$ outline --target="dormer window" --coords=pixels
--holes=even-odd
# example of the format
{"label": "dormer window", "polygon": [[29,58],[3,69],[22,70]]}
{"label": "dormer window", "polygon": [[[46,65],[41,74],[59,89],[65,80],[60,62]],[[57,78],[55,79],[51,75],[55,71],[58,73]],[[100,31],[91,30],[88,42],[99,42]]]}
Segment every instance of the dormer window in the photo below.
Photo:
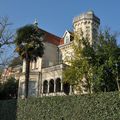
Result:
{"label": "dormer window", "polygon": [[66,30],[63,36],[64,42],[64,44],[69,43],[71,40],[71,32]]}
{"label": "dormer window", "polygon": [[70,40],[69,36],[66,36],[65,39],[65,43],[69,43],[70,41]]}

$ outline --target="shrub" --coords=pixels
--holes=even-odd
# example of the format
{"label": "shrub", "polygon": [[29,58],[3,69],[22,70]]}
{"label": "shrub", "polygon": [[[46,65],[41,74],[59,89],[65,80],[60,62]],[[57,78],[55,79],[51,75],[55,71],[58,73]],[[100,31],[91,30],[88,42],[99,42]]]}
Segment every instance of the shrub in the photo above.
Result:
{"label": "shrub", "polygon": [[104,93],[88,95],[74,96],[59,96],[51,97],[35,98],[31,98],[27,100],[19,100],[18,108],[18,112],[17,117],[18,115],[18,120],[119,120],[120,116],[120,100],[119,93],[115,92],[110,92],[112,93]]}
{"label": "shrub", "polygon": [[119,120],[120,118],[120,93],[116,92],[111,92],[109,93],[102,93],[89,95],[73,96],[61,96],[49,97],[35,98],[31,98],[27,100],[23,100],[19,99],[18,101],[18,105],[16,100],[12,100],[0,101],[0,120]]}

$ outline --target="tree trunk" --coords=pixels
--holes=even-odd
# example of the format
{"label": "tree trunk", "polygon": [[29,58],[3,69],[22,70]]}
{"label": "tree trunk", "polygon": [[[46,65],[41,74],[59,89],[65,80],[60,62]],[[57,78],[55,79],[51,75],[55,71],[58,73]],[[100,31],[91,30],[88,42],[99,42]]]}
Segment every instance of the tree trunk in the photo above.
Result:
{"label": "tree trunk", "polygon": [[29,79],[30,65],[30,61],[28,57],[28,54],[26,52],[26,65],[25,78],[25,98],[27,99],[28,98],[29,84]]}

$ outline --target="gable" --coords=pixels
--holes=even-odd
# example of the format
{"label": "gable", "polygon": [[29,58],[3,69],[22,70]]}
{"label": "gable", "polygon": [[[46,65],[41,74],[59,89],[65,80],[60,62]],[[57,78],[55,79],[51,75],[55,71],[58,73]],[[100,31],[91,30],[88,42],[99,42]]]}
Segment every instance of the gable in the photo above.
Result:
{"label": "gable", "polygon": [[65,44],[70,42],[70,33],[66,30],[63,36],[64,42]]}

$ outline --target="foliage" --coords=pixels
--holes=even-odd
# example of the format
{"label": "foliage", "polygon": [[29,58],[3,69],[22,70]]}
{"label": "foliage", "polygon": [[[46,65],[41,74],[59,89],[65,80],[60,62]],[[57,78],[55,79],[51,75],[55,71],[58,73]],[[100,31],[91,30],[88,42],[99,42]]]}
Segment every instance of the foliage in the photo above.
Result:
{"label": "foliage", "polygon": [[18,29],[16,33],[16,37],[14,43],[15,41],[16,47],[16,52],[18,52],[18,53],[22,59],[25,59],[26,57],[26,51],[28,55],[28,59],[31,60],[36,60],[37,57],[42,57],[42,56],[44,52],[44,46],[42,42],[43,32],[41,32],[37,26],[33,25],[28,25],[24,26]]}
{"label": "foliage", "polygon": [[11,99],[16,99],[17,98],[18,88],[18,81],[15,80],[17,79],[12,78],[8,78],[10,79],[6,79],[8,80],[2,84],[0,84],[0,100]]}
{"label": "foliage", "polygon": [[36,98],[32,98],[25,100],[19,100],[18,103],[18,111],[17,116],[18,120],[60,120],[119,120],[120,112],[120,103],[119,105],[120,100],[119,93],[117,92],[113,92],[109,93],[102,93],[89,95],[75,96],[60,96],[50,97]]}
{"label": "foliage", "polygon": [[[89,45],[90,47],[90,44],[87,38],[86,40],[81,33],[81,37],[76,34],[74,34],[74,41],[72,45],[72,48],[74,53],[74,57],[68,60],[67,60],[70,66],[69,66],[65,69],[63,73],[64,81],[66,81],[75,86],[75,89],[77,85],[78,90],[78,91],[82,91],[81,86],[82,84],[86,87],[87,91],[89,91],[91,94],[91,84],[92,74],[93,76],[92,71],[92,66],[90,62],[89,63],[90,56],[86,56],[89,55],[89,52],[93,53],[93,49],[89,49],[88,51],[84,52],[86,47],[87,49]],[[87,80],[83,81],[84,77]],[[87,53],[87,55],[83,54],[86,53]],[[78,84],[81,84],[80,87]],[[83,84],[83,82],[84,82],[86,83]],[[79,89],[78,87],[79,86]]]}
{"label": "foliage", "polygon": [[116,35],[115,33],[111,33],[108,29],[102,32],[101,30],[100,33],[99,32],[98,37],[95,44],[90,44],[89,39],[79,38],[74,37],[75,41],[73,45],[74,55],[74,59],[73,59],[69,61],[71,65],[64,71],[64,79],[71,82],[72,83],[80,83],[84,76],[86,78],[88,86],[89,92],[96,91],[94,92],[105,91],[113,91],[118,90],[120,91],[119,83],[120,73],[120,48],[117,43]]}
{"label": "foliage", "polygon": [[32,98],[25,100],[18,100],[18,104],[16,100],[8,100],[0,101],[0,120],[119,120],[120,112],[120,94],[117,92],[109,92],[107,93],[102,93],[89,95],[75,96],[60,96],[50,97],[36,98]]}
{"label": "foliage", "polygon": [[120,71],[120,48],[117,44],[116,34],[114,33],[115,34],[110,33],[110,31],[108,30],[103,31],[105,32],[100,32],[99,36],[99,40],[97,46],[96,44],[95,55],[95,62],[94,66],[95,70],[94,73],[93,86],[95,91],[112,91],[119,90],[119,85],[118,80],[120,76],[119,77]]}

